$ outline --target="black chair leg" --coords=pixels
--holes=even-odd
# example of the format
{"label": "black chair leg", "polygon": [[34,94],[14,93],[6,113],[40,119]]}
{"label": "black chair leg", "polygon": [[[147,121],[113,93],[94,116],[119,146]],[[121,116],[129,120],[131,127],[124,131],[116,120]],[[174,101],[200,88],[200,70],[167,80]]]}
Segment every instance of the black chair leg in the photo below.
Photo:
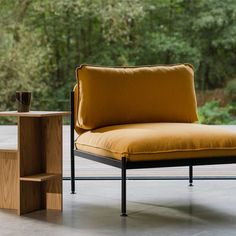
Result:
{"label": "black chair leg", "polygon": [[189,186],[192,187],[193,185],[193,167],[191,164],[189,167]]}
{"label": "black chair leg", "polygon": [[75,165],[74,161],[75,163],[74,156],[73,154],[71,157],[71,194],[75,194],[76,193],[75,190]]}
{"label": "black chair leg", "polygon": [[70,124],[70,147],[71,165],[71,193],[74,194],[75,194],[75,164],[74,147],[74,93],[75,92],[71,91],[70,100],[71,109]]}
{"label": "black chair leg", "polygon": [[122,181],[121,197],[121,215],[122,217],[126,217],[127,216],[126,211],[126,158],[124,157],[122,157],[122,166],[121,170],[122,178],[121,183]]}

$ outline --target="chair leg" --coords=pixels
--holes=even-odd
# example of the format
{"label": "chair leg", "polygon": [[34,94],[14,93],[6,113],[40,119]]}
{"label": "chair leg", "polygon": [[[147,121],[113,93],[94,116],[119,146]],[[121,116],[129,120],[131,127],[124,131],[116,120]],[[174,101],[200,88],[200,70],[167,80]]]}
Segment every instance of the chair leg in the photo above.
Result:
{"label": "chair leg", "polygon": [[71,154],[71,194],[75,194],[76,193],[75,190],[75,161],[74,154]]}
{"label": "chair leg", "polygon": [[193,185],[193,167],[191,164],[189,167],[189,186],[192,187]]}
{"label": "chair leg", "polygon": [[121,170],[122,178],[121,183],[122,181],[121,197],[121,215],[122,217],[126,217],[127,216],[126,211],[126,158],[124,157],[122,157],[122,166]]}
{"label": "chair leg", "polygon": [[75,163],[74,146],[74,93],[75,92],[71,91],[70,100],[71,109],[70,122],[70,147],[71,165],[71,194],[75,194]]}

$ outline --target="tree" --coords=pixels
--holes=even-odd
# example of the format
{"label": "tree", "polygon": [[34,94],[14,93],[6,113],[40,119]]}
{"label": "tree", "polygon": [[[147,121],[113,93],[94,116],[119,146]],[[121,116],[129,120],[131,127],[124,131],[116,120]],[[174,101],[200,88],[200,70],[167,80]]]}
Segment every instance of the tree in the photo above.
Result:
{"label": "tree", "polygon": [[14,95],[16,90],[33,90],[33,109],[68,109],[68,102],[69,92],[75,83],[74,69],[82,63],[104,65],[134,65],[155,64],[192,63],[196,71],[196,88],[200,90],[211,89],[224,86],[228,79],[235,77],[236,71],[235,65],[236,55],[236,0],[219,1],[211,0],[148,0],[144,1],[138,0],[43,0],[0,0],[0,87],[0,110],[12,109],[14,105]]}

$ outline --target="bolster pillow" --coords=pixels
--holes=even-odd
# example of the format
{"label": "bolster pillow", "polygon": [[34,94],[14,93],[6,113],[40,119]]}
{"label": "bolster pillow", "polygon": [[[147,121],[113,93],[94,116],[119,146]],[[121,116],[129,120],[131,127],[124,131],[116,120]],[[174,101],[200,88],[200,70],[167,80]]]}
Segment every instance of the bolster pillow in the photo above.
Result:
{"label": "bolster pillow", "polygon": [[188,64],[179,64],[181,65],[160,66],[124,67],[115,68],[84,65],[80,66],[77,70],[78,96],[77,122],[79,127],[86,130],[89,130],[105,126],[130,123],[163,122],[177,122],[190,123],[198,120],[197,113],[197,106],[194,85],[194,72],[192,66]]}

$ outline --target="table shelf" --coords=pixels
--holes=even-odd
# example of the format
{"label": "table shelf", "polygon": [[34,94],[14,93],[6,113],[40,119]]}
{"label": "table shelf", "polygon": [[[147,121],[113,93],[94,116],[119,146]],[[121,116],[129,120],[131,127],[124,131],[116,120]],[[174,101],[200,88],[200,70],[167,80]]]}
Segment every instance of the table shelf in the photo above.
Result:
{"label": "table shelf", "polygon": [[9,148],[0,148],[0,153],[16,153],[17,151],[17,149],[11,148],[13,149]]}
{"label": "table shelf", "polygon": [[34,175],[33,175],[21,177],[20,178],[21,181],[25,181],[38,182],[42,182],[56,178],[60,176],[61,175],[55,174],[42,173]]}

